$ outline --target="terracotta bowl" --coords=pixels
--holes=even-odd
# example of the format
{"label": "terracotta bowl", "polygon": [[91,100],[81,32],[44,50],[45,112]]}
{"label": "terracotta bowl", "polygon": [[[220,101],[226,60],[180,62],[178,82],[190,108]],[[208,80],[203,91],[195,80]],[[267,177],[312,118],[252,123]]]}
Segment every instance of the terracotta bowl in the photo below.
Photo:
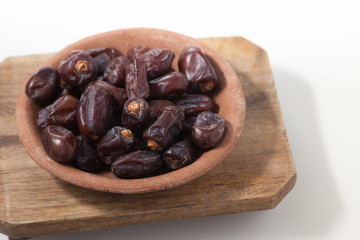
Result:
{"label": "terracotta bowl", "polygon": [[214,95],[214,99],[219,107],[219,113],[227,120],[225,133],[220,144],[205,153],[195,162],[179,170],[156,176],[140,179],[129,180],[116,178],[111,172],[93,174],[79,170],[69,165],[60,164],[52,160],[43,148],[41,140],[41,129],[36,126],[37,113],[39,109],[25,95],[25,83],[19,96],[16,108],[16,124],[19,137],[26,150],[33,160],[46,170],[64,181],[86,188],[102,191],[118,193],[138,193],[154,191],[170,188],[186,183],[204,174],[213,168],[227,156],[236,144],[243,127],[245,116],[245,100],[240,82],[235,73],[228,63],[222,59],[220,55],[203,43],[192,38],[172,32],[162,30],[138,28],[140,29],[125,29],[108,32],[89,37],[70,45],[47,60],[40,66],[49,65],[57,68],[59,62],[73,49],[87,49],[101,47],[114,47],[125,53],[130,48],[136,45],[146,45],[152,48],[168,48],[174,51],[176,56],[173,62],[174,69],[178,70],[177,64],[179,55],[182,49],[189,46],[197,46],[207,55],[215,67],[220,80],[220,86]]}

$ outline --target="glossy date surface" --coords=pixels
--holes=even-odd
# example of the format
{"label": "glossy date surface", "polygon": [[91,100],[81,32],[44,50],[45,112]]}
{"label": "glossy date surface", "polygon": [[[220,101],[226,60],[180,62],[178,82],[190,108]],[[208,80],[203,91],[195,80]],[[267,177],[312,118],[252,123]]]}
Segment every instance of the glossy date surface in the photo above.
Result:
{"label": "glossy date surface", "polygon": [[109,64],[107,66],[104,72],[103,76],[105,81],[109,82],[112,85],[118,87],[124,87],[125,85],[126,68],[131,62],[130,60],[123,56],[119,56],[111,60]]}
{"label": "glossy date surface", "polygon": [[97,151],[101,157],[101,161],[105,164],[110,165],[116,160],[116,158],[128,152],[131,146],[134,144],[135,138],[131,131],[131,130],[120,126],[116,126],[112,128],[102,137],[97,146]]}
{"label": "glossy date surface", "polygon": [[78,146],[77,142],[76,137],[72,132],[65,128],[61,126],[53,125],[48,125],[44,130],[42,134],[42,142],[44,147],[46,151],[51,157],[51,158],[60,163],[71,163],[76,159],[78,150]]}
{"label": "glossy date surface", "polygon": [[77,127],[77,123],[76,119],[79,100],[71,95],[66,95],[61,97],[52,104],[40,110],[38,114],[37,125],[40,127],[44,128],[50,125],[59,125],[69,129],[74,129]]}
{"label": "glossy date surface", "polygon": [[178,66],[180,71],[185,74],[187,78],[190,82],[191,87],[194,92],[206,92],[210,91],[215,88],[219,81],[218,77],[213,66],[211,64],[208,59],[198,47],[188,47],[182,51],[179,57]]}
{"label": "glossy date surface", "polygon": [[153,99],[159,99],[164,98],[169,99],[173,99],[182,95],[182,94],[186,92],[189,82],[184,74],[180,72],[171,72],[149,82],[150,92],[150,98]]}
{"label": "glossy date surface", "polygon": [[98,86],[89,86],[85,91],[82,96],[78,105],[77,118],[78,127],[81,134],[86,138],[93,141],[96,141],[110,129],[112,124],[113,115],[112,100],[111,96],[107,90]]}
{"label": "glossy date surface", "polygon": [[92,57],[84,51],[80,50],[73,50],[59,63],[58,69],[60,76],[66,83],[70,85],[78,88],[83,89],[88,83],[96,78],[98,72],[96,63]]}
{"label": "glossy date surface", "polygon": [[158,48],[150,50],[143,54],[141,58],[146,62],[147,70],[147,74],[150,80],[153,79],[160,77],[171,71],[171,68],[172,62],[175,56],[174,52],[170,50],[166,49],[163,49]]}
{"label": "glossy date surface", "polygon": [[206,111],[214,111],[215,109],[215,104],[212,99],[208,96],[203,94],[190,94],[179,100],[175,103],[184,111],[186,117],[189,117],[196,116],[200,113]]}
{"label": "glossy date surface", "polygon": [[172,170],[176,170],[190,164],[190,163],[194,162],[199,154],[199,152],[197,148],[193,145],[192,139],[189,138],[175,143],[168,148],[162,155],[163,160],[167,167],[171,169]]}
{"label": "glossy date surface", "polygon": [[149,96],[150,92],[146,70],[146,62],[140,58],[136,58],[134,62],[129,65],[126,72],[125,85],[126,92],[128,98],[139,97],[145,99]]}
{"label": "glossy date surface", "polygon": [[157,152],[148,150],[138,151],[134,152],[118,157],[114,163],[112,164],[111,169],[115,176],[119,178],[131,179],[136,178],[143,178],[148,176],[152,174],[157,171],[161,167],[162,163],[161,155]]}
{"label": "glossy date surface", "polygon": [[224,133],[225,129],[225,119],[220,115],[215,113],[209,112],[203,112],[198,115],[192,129],[192,135],[194,143],[200,148],[207,149],[212,147],[219,143]]}
{"label": "glossy date surface", "polygon": [[114,48],[95,48],[93,49],[89,49],[84,51],[91,56],[94,60],[95,61],[97,66],[98,74],[102,74],[112,59],[119,56],[123,56],[123,52],[122,54],[118,49]]}
{"label": "glossy date surface", "polygon": [[50,104],[53,99],[55,95],[60,82],[60,77],[56,69],[49,66],[44,66],[38,70],[35,74],[33,74],[27,82],[25,86],[25,93],[34,103],[40,107],[44,107]]}

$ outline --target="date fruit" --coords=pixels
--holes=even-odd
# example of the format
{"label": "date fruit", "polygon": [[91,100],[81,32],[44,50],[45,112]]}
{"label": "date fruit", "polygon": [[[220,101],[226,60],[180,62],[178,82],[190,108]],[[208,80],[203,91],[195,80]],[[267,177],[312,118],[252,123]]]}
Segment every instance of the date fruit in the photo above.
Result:
{"label": "date fruit", "polygon": [[153,80],[152,79],[149,83],[150,91],[150,98],[153,99],[159,99],[164,98],[169,99],[173,99],[182,95],[186,92],[189,82],[184,74],[180,72],[172,72]]}
{"label": "date fruit", "polygon": [[194,92],[207,92],[211,90],[218,84],[219,80],[215,70],[207,58],[198,47],[188,47],[182,51],[179,57],[178,66],[180,71],[185,74],[187,78],[190,82],[190,86]]}
{"label": "date fruit", "polygon": [[142,59],[146,62],[147,70],[147,74],[150,80],[153,79],[160,77],[171,71],[171,68],[172,62],[175,56],[174,52],[170,50],[166,49],[162,49],[156,48],[158,49],[153,49],[148,51],[142,55]]}
{"label": "date fruit", "polygon": [[125,103],[122,114],[122,122],[123,126],[132,130],[133,131],[137,132],[143,129],[147,122],[148,122],[149,112],[149,106],[147,102],[143,99],[141,98],[136,97],[128,99]]}
{"label": "date fruit", "polygon": [[118,49],[114,48],[95,48],[93,49],[89,49],[84,51],[91,56],[94,60],[96,62],[98,73],[99,75],[103,73],[110,61],[116,57],[120,56],[124,56],[123,55]]}
{"label": "date fruit", "polygon": [[138,58],[142,57],[143,54],[150,50],[150,48],[147,48],[149,47],[143,45],[139,45],[129,49],[127,53],[127,56],[130,61],[134,61],[137,57]]}
{"label": "date fruit", "polygon": [[78,152],[76,162],[77,167],[82,170],[84,171],[91,172],[97,172],[101,170],[101,164],[99,160],[99,157],[96,151],[96,148],[93,143],[89,142],[86,141],[82,135],[81,135],[77,137],[78,143]]}
{"label": "date fruit", "polygon": [[213,112],[215,109],[215,105],[212,99],[209,97],[205,95],[201,94],[191,94],[177,101],[176,103],[184,112],[186,117],[196,116],[200,113],[205,111],[209,111]]}
{"label": "date fruit", "polygon": [[96,141],[102,136],[111,128],[113,115],[112,98],[108,90],[98,86],[91,86],[87,87],[80,100],[78,107],[77,115],[77,119],[78,127],[80,132],[85,138],[89,140]]}
{"label": "date fruit", "polygon": [[109,94],[111,95],[114,109],[119,111],[122,110],[123,107],[125,102],[126,102],[127,98],[125,89],[116,87],[107,82],[100,80],[97,80],[90,82],[87,87],[92,86],[97,86],[105,89],[108,90]]}
{"label": "date fruit", "polygon": [[65,128],[61,126],[53,125],[48,125],[44,130],[42,134],[42,142],[44,147],[46,151],[50,156],[51,158],[60,163],[71,163],[76,159],[78,150],[78,146],[77,141],[75,136],[72,132]]}
{"label": "date fruit", "polygon": [[97,151],[101,156],[101,160],[104,164],[111,165],[116,159],[118,157],[128,152],[131,146],[134,144],[135,138],[130,129],[118,126],[115,126],[108,131],[103,137],[100,141],[97,146]]}
{"label": "date fruit", "polygon": [[84,51],[80,50],[74,50],[69,53],[60,63],[58,67],[59,73],[62,79],[69,85],[77,87],[81,89],[85,87],[88,83],[96,78],[97,72],[97,68],[96,63],[92,57]]}
{"label": "date fruit", "polygon": [[104,72],[104,80],[108,82],[112,85],[118,87],[124,87],[125,85],[125,79],[126,69],[129,64],[131,64],[130,60],[123,56],[119,56],[111,60],[109,64],[107,66]]}
{"label": "date fruit", "polygon": [[192,129],[192,135],[194,143],[201,148],[206,149],[210,148],[214,146],[219,143],[223,135],[225,128],[225,119],[220,115],[215,113],[209,112],[201,112],[197,117]]}
{"label": "date fruit", "polygon": [[175,139],[179,134],[182,128],[181,122],[185,118],[177,118],[174,111],[174,108],[165,107],[160,116],[156,119],[154,123],[143,132],[143,138],[147,141],[148,149],[160,151],[165,149],[174,142]]}
{"label": "date fruit", "polygon": [[34,103],[40,107],[44,107],[50,104],[55,95],[55,94],[60,82],[60,77],[56,69],[49,66],[44,66],[38,70],[35,74],[33,74],[27,82],[25,88],[25,93]]}
{"label": "date fruit", "polygon": [[76,119],[77,111],[79,100],[71,95],[66,95],[61,97],[52,104],[39,111],[38,115],[37,124],[40,127],[44,128],[50,125],[57,125],[62,126],[68,129],[74,129],[77,127],[77,123]]}
{"label": "date fruit", "polygon": [[143,151],[138,151],[134,152],[118,157],[114,163],[112,164],[111,169],[115,176],[119,178],[129,179],[138,178],[143,178],[148,176],[152,174],[161,168],[162,163],[161,156],[158,152],[147,150]]}
{"label": "date fruit", "polygon": [[199,151],[198,150],[194,145],[192,141],[193,140],[189,138],[175,143],[166,150],[162,155],[163,160],[166,165],[172,170],[176,170],[185,166],[188,165],[196,160]]}
{"label": "date fruit", "polygon": [[127,96],[129,98],[137,97],[145,99],[149,96],[150,92],[150,88],[149,88],[146,70],[146,62],[140,58],[136,58],[133,63],[129,65],[126,72],[125,85]]}

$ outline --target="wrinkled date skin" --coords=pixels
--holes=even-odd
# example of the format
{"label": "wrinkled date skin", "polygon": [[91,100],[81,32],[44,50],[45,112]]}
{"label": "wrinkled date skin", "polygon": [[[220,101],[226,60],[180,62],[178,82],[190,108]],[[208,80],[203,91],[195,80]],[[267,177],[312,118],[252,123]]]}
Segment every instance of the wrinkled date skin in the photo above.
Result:
{"label": "wrinkled date skin", "polygon": [[27,82],[25,88],[25,93],[34,103],[40,107],[44,107],[50,104],[55,95],[55,94],[60,82],[60,77],[56,69],[49,66],[44,66],[38,70],[35,74],[33,74]]}
{"label": "wrinkled date skin", "polygon": [[147,74],[150,80],[153,79],[160,77],[171,71],[171,68],[172,62],[175,56],[174,52],[170,50],[156,48],[158,49],[154,49],[150,50],[143,54],[142,59],[146,62],[147,70]]}
{"label": "wrinkled date skin", "polygon": [[207,92],[212,90],[218,84],[219,80],[217,75],[213,67],[207,58],[198,47],[188,47],[182,51],[179,57],[178,65],[180,72],[184,73],[189,81],[193,92]]}
{"label": "wrinkled date skin", "polygon": [[154,150],[161,151],[165,149],[174,142],[175,139],[179,134],[182,128],[181,122],[184,118],[180,119],[176,117],[174,112],[174,108],[165,107],[160,116],[156,119],[154,123],[143,132],[143,138],[147,141],[148,149]]}
{"label": "wrinkled date skin", "polygon": [[77,111],[79,100],[71,95],[66,95],[61,97],[52,104],[39,111],[38,115],[37,124],[40,127],[44,128],[50,125],[57,125],[62,126],[69,129],[74,129],[77,127],[77,123],[76,119]]}
{"label": "wrinkled date skin", "polygon": [[175,143],[166,150],[162,155],[163,160],[166,165],[172,170],[176,170],[190,164],[190,163],[194,162],[199,154],[198,155],[198,150],[194,145],[192,141],[193,140],[189,138]]}
{"label": "wrinkled date skin", "polygon": [[153,99],[159,99],[164,98],[169,99],[173,99],[182,95],[186,92],[189,82],[184,74],[180,72],[172,72],[156,79],[152,80],[149,82],[150,92],[150,98]]}
{"label": "wrinkled date skin", "polygon": [[125,127],[130,129],[135,132],[138,132],[143,129],[147,122],[148,122],[149,116],[149,106],[147,102],[143,99],[141,98],[136,97],[128,99],[125,103],[122,114],[122,125]]}
{"label": "wrinkled date skin", "polygon": [[161,155],[154,151],[146,150],[144,151],[138,151],[134,152],[118,157],[114,163],[112,164],[111,169],[115,176],[119,178],[129,179],[138,178],[143,178],[148,176],[160,169],[162,164]]}
{"label": "wrinkled date skin", "polygon": [[77,121],[79,130],[82,135],[87,139],[94,141],[96,141],[102,136],[111,128],[113,115],[112,100],[111,96],[107,90],[98,86],[90,86],[86,88],[86,89],[81,98],[78,106],[77,117]]}
{"label": "wrinkled date skin", "polygon": [[207,149],[212,147],[219,143],[223,135],[225,128],[225,119],[220,115],[215,113],[209,112],[203,112],[198,115],[192,129],[192,135],[194,143],[200,148]]}
{"label": "wrinkled date skin", "polygon": [[150,89],[148,85],[148,82],[146,70],[146,62],[145,63],[141,58],[135,59],[133,63],[128,66],[126,73],[127,74],[125,80],[125,87],[128,98],[137,97],[139,97],[145,99],[149,96],[150,92]]}
{"label": "wrinkled date skin", "polygon": [[119,49],[113,48],[95,48],[93,49],[89,49],[84,51],[91,56],[94,60],[96,62],[98,73],[99,75],[103,73],[110,61],[116,57],[123,56],[123,53],[118,50]]}
{"label": "wrinkled date skin", "polygon": [[96,147],[91,143],[86,141],[85,140],[82,135],[78,136],[77,135],[78,144],[78,148],[79,148],[76,161],[76,164],[78,168],[84,171],[91,172],[97,172],[101,170],[101,166],[98,155],[96,151]]}
{"label": "wrinkled date skin", "polygon": [[96,63],[92,57],[84,51],[80,50],[74,50],[69,53],[60,63],[58,67],[59,73],[62,79],[68,84],[75,87],[82,89],[91,81],[95,79],[97,75],[97,67]]}
{"label": "wrinkled date skin", "polygon": [[125,81],[126,69],[129,64],[131,64],[130,60],[123,56],[119,56],[111,60],[104,72],[104,80],[108,82],[112,85],[118,87],[124,87],[125,85]]}
{"label": "wrinkled date skin", "polygon": [[206,111],[212,111],[212,113],[215,109],[215,104],[211,98],[205,95],[201,94],[191,94],[177,101],[176,103],[184,112],[186,117],[196,116],[200,113]]}
{"label": "wrinkled date skin", "polygon": [[59,88],[58,95],[57,93],[56,99],[58,99],[63,96],[68,95],[70,95],[78,99],[80,99],[81,95],[81,93],[78,88],[71,86],[67,84],[63,84],[65,85],[61,85]]}
{"label": "wrinkled date skin", "polygon": [[135,138],[131,131],[125,127],[115,126],[106,133],[100,141],[97,146],[97,150],[101,157],[102,162],[107,165],[111,165],[116,159],[118,157],[128,152],[131,146],[134,144]]}
{"label": "wrinkled date skin", "polygon": [[78,146],[77,142],[76,137],[72,132],[62,126],[50,125],[45,128],[42,134],[42,142],[46,152],[50,155],[52,159],[60,163],[71,163],[76,159],[78,150]]}
{"label": "wrinkled date skin", "polygon": [[90,86],[98,86],[108,90],[108,91],[112,98],[113,104],[114,109],[119,111],[122,110],[123,107],[127,99],[127,97],[125,89],[116,87],[107,82],[100,80],[96,80],[91,82],[90,82],[87,87]]}
{"label": "wrinkled date skin", "polygon": [[134,61],[137,57],[138,58],[142,57],[144,53],[149,52],[147,51],[152,50],[146,46],[142,45],[138,45],[140,46],[136,46],[128,50],[127,55],[127,56],[130,61]]}
{"label": "wrinkled date skin", "polygon": [[149,114],[149,122],[150,122],[154,121],[157,117],[161,115],[162,111],[166,108],[164,107],[177,107],[177,105],[167,100],[154,100],[149,102],[148,101],[150,111]]}

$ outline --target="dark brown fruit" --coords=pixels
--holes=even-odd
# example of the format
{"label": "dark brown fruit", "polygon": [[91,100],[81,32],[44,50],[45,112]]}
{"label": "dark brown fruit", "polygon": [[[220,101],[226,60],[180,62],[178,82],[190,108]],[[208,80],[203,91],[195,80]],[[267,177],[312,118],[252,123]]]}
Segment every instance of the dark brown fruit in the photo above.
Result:
{"label": "dark brown fruit", "polygon": [[200,113],[205,111],[209,111],[213,112],[215,109],[215,104],[211,98],[205,95],[201,94],[190,94],[179,100],[175,103],[184,111],[186,117],[196,116]]}
{"label": "dark brown fruit", "polygon": [[97,80],[90,82],[87,87],[90,86],[97,86],[105,89],[108,90],[108,91],[112,98],[113,106],[115,110],[121,111],[127,99],[126,93],[125,89],[116,87],[107,82],[100,80]]}
{"label": "dark brown fruit", "polygon": [[127,56],[130,61],[134,61],[137,58],[139,58],[143,56],[143,54],[150,50],[151,49],[146,46],[142,45],[138,46],[136,46],[128,50],[127,55]]}
{"label": "dark brown fruit", "polygon": [[210,91],[215,88],[219,81],[218,77],[213,67],[207,58],[198,47],[188,47],[182,51],[179,57],[178,65],[181,72],[185,74],[187,78],[190,82],[190,86],[194,92],[206,92]]}
{"label": "dark brown fruit", "polygon": [[108,131],[103,137],[100,141],[97,146],[97,151],[101,156],[101,160],[104,164],[111,165],[116,159],[118,157],[128,152],[131,146],[134,144],[135,138],[131,131],[125,127],[115,126]]}
{"label": "dark brown fruit", "polygon": [[61,126],[49,125],[44,130],[42,134],[42,142],[45,149],[52,159],[60,163],[69,163],[73,162],[76,158],[78,149],[77,141],[75,136],[72,132],[65,128]]}
{"label": "dark brown fruit", "polygon": [[131,64],[130,60],[123,56],[119,56],[111,60],[109,64],[107,66],[104,72],[104,80],[108,82],[112,85],[118,87],[124,87],[125,83],[126,69],[129,64]]}
{"label": "dark brown fruit", "polygon": [[74,50],[69,53],[60,63],[58,67],[59,73],[62,79],[68,84],[82,89],[91,81],[95,79],[98,71],[97,70],[96,62],[94,60],[90,55],[83,51],[79,50]]}
{"label": "dark brown fruit", "polygon": [[220,115],[215,113],[209,112],[203,112],[198,115],[192,129],[192,135],[194,143],[201,148],[206,149],[210,148],[214,146],[219,143],[222,137],[225,130],[225,119]]}
{"label": "dark brown fruit", "polygon": [[182,128],[181,122],[185,118],[177,118],[175,114],[175,109],[173,108],[165,107],[160,116],[156,119],[154,123],[143,132],[143,138],[147,141],[148,149],[154,150],[161,151],[165,149],[174,142],[175,139],[179,134]]}
{"label": "dark brown fruit", "polygon": [[150,89],[148,85],[148,80],[146,70],[146,62],[139,58],[135,59],[133,63],[128,66],[125,81],[125,87],[128,98],[139,97],[145,99],[149,96],[150,92]]}
{"label": "dark brown fruit", "polygon": [[35,74],[33,74],[27,82],[25,88],[25,93],[34,103],[40,107],[44,107],[50,104],[54,98],[55,94],[60,82],[60,77],[56,69],[49,66],[44,66],[38,70]]}
{"label": "dark brown fruit", "polygon": [[144,150],[146,151],[138,151],[134,152],[118,157],[114,163],[112,164],[111,169],[115,176],[119,178],[131,179],[136,178],[143,178],[148,176],[152,174],[157,171],[161,167],[162,163],[161,156],[160,154],[154,151]]}
{"label": "dark brown fruit", "polygon": [[172,62],[175,56],[174,52],[170,50],[156,48],[158,49],[153,49],[148,51],[144,54],[143,54],[142,58],[146,63],[147,69],[147,73],[149,80],[154,79],[162,76],[171,71],[171,68]]}
{"label": "dark brown fruit", "polygon": [[77,127],[77,123],[76,119],[79,100],[71,95],[66,95],[61,97],[52,104],[39,111],[38,115],[37,126],[44,128],[50,125],[57,125],[62,126],[69,129],[74,129]]}
{"label": "dark brown fruit", "polygon": [[103,73],[110,61],[116,57],[120,56],[124,56],[123,55],[118,49],[114,48],[95,48],[93,49],[89,49],[84,51],[89,54],[93,58],[96,63],[98,71],[98,75],[104,74]]}
{"label": "dark brown fruit", "polygon": [[162,155],[163,160],[166,165],[172,170],[176,170],[185,166],[195,161],[199,153],[198,149],[193,145],[192,139],[186,139],[182,141],[180,141],[175,143],[166,150]]}
{"label": "dark brown fruit", "polygon": [[152,80],[149,82],[150,92],[150,98],[153,99],[159,99],[163,98],[168,99],[173,99],[178,97],[182,95],[186,92],[189,82],[183,73],[179,72],[172,72],[156,79]]}
{"label": "dark brown fruit", "polygon": [[143,99],[141,98],[135,97],[129,99],[125,102],[122,114],[122,125],[127,128],[131,129],[132,131],[137,132],[141,131],[145,127],[148,122],[149,118],[149,106],[147,102]]}
{"label": "dark brown fruit", "polygon": [[84,171],[91,172],[97,172],[101,170],[101,165],[99,159],[99,157],[96,151],[96,148],[94,144],[85,140],[82,135],[78,136],[77,135],[78,145],[78,152],[76,162],[76,166],[80,169]]}
{"label": "dark brown fruit", "polygon": [[89,140],[96,141],[108,131],[112,126],[113,113],[112,102],[112,98],[108,90],[98,86],[90,86],[87,87],[80,100],[78,107],[77,115],[77,119],[78,127],[80,132],[85,138]]}

